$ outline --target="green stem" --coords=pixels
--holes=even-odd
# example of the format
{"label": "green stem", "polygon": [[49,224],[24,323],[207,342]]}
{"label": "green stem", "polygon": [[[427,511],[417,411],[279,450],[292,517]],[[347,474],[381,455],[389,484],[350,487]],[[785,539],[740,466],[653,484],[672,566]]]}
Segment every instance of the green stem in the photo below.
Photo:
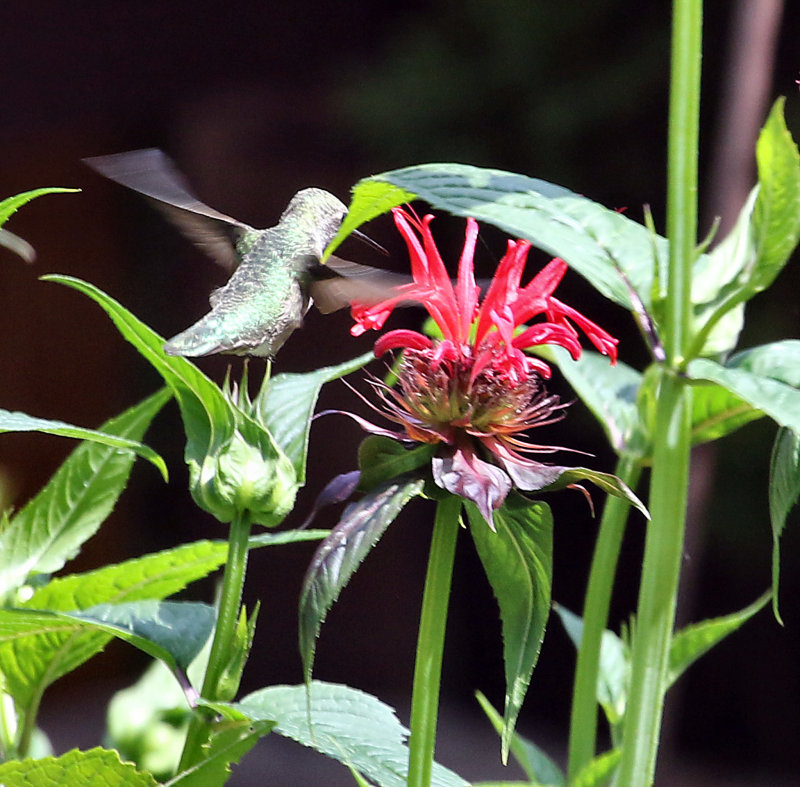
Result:
{"label": "green stem", "polygon": [[[621,543],[630,506],[628,502],[616,496],[609,496],[605,505],[596,542],[583,610],[583,631],[578,655],[573,692],[570,726],[569,757],[569,775],[572,780],[577,774],[595,755],[597,725],[597,687],[599,668],[601,639],[607,624],[609,608]],[[627,455],[619,459],[614,473],[634,490],[641,474],[641,465],[633,458]]]}
{"label": "green stem", "polygon": [[[212,701],[219,699],[220,682],[231,659],[240,608],[248,555],[248,544],[251,525],[249,515],[245,513],[237,517],[231,524],[227,559],[225,567],[214,636],[201,692],[202,698]],[[191,721],[179,768],[180,772],[195,764],[202,758],[202,746],[208,739],[208,721],[204,714],[196,712]]]}
{"label": "green stem", "polygon": [[429,787],[434,756],[443,647],[461,502],[458,496],[449,496],[439,502],[432,537],[419,628],[414,676],[410,725],[408,787]]}
{"label": "green stem", "polygon": [[653,519],[648,526],[631,660],[631,677],[624,725],[622,755],[616,782],[631,787],[645,787],[653,781],[667,679],[668,654],[672,636],[685,525],[688,488],[692,390],[679,375],[690,341],[691,277],[697,231],[697,181],[702,22],[702,0],[673,0],[673,16],[670,111],[668,145],[667,234],[670,244],[669,273],[662,334],[667,355],[667,368],[663,369],[653,432],[654,450],[650,492],[650,511]]}
{"label": "green stem", "polygon": [[665,695],[668,685],[667,666],[673,628],[684,533],[689,469],[691,406],[691,388],[672,373],[666,372],[662,381],[656,418],[655,443],[650,491],[650,509],[652,520],[648,526],[631,661],[631,677],[623,732],[622,755],[617,783],[637,787],[652,785]]}

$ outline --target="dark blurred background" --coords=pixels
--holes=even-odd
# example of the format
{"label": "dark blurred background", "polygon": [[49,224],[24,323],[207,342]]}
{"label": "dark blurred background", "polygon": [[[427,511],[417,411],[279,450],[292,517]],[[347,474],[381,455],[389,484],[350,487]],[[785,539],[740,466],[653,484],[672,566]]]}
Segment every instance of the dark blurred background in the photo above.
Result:
{"label": "dark blurred background", "polygon": [[[0,197],[41,186],[80,186],[81,194],[45,196],[22,209],[6,226],[35,245],[39,258],[32,268],[1,249],[0,333],[4,338],[0,407],[95,427],[156,388],[160,381],[91,301],[37,276],[55,271],[87,279],[110,293],[160,333],[171,336],[205,313],[209,290],[225,281],[219,271],[135,195],[96,176],[79,162],[84,157],[158,145],[173,155],[205,202],[259,227],[272,225],[295,190],[314,184],[346,198],[351,185],[367,174],[427,161],[456,161],[513,170],[559,183],[639,219],[646,202],[663,232],[670,13],[668,3],[557,3],[527,0],[385,3],[171,2],[12,2],[0,5]],[[771,785],[798,783],[800,728],[800,538],[795,514],[783,539],[782,629],[766,611],[693,667],[670,696],[658,784]],[[753,139],[773,98],[786,94],[788,126],[800,137],[798,3],[744,2],[706,4],[701,185],[703,235],[716,214],[731,222],[753,181]],[[767,508],[768,457],[775,426],[760,421],[698,455],[680,613],[683,622],[723,614],[747,605],[769,585],[771,540]],[[321,631],[316,676],[362,688],[393,704],[406,722],[415,640],[431,520],[431,505],[417,501],[395,522],[344,592]],[[520,776],[499,764],[499,744],[472,697],[477,688],[501,706],[504,686],[497,608],[467,534],[459,545],[444,668],[440,760],[471,780]],[[218,523],[196,511],[188,498],[178,411],[169,405],[146,438],[171,465],[168,486],[142,461],[114,514],[68,569],[84,570],[195,538],[225,536]],[[263,602],[257,638],[242,690],[302,679],[296,644],[296,605],[300,583],[314,547],[306,544],[253,553],[246,596]],[[49,690],[41,718],[59,751],[98,744],[106,696],[133,681],[145,664],[137,652],[115,642],[106,653]],[[574,652],[555,618],[548,631],[518,728],[561,758],[566,741]],[[556,519],[554,599],[579,612],[596,528],[581,496],[563,492],[549,499]],[[346,769],[269,736],[237,771],[232,784],[351,785]],[[5,497],[20,505],[44,483],[71,448],[66,440],[36,435],[4,435],[0,441],[0,471]],[[310,315],[278,355],[276,371],[306,370],[368,350],[371,338],[350,339],[348,315]],[[313,426],[308,483],[287,526],[298,524],[329,477],[354,467],[359,430],[331,416]],[[797,265],[751,304],[742,346],[798,335]],[[646,355],[627,315],[599,298],[574,274],[558,294],[621,337],[621,358],[640,366]],[[613,605],[615,629],[635,608],[644,522],[632,516]],[[600,430],[578,403],[564,422],[548,429],[553,441],[593,451],[598,469],[614,467]],[[368,264],[408,265],[387,217],[370,224],[369,233],[393,252],[388,263],[365,247],[349,245],[346,255]],[[442,216],[435,225],[445,251],[456,258],[464,222]],[[503,238],[486,227],[481,263],[487,276],[503,251]],[[321,406],[355,408],[355,396],[341,382],[325,388]],[[220,381],[229,361],[212,357],[198,364]],[[335,512],[319,517],[318,526],[333,526]],[[210,599],[208,582],[192,592]],[[397,317],[411,326],[419,314]]]}

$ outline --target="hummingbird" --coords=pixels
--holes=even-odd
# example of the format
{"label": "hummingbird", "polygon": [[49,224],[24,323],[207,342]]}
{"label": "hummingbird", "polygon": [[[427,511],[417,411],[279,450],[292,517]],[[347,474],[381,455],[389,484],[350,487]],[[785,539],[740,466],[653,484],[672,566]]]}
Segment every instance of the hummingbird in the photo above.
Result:
{"label": "hummingbird", "polygon": [[[348,208],[331,193],[319,188],[307,188],[295,193],[276,226],[260,230],[207,206],[192,194],[173,161],[159,149],[153,148],[85,159],[84,163],[106,177],[151,198],[156,206],[186,237],[232,274],[227,283],[210,294],[210,311],[190,327],[168,340],[163,347],[167,354],[194,357],[223,353],[271,358],[302,321],[312,301],[322,313],[330,313],[355,301],[368,304],[388,297],[392,289],[408,280],[402,276],[334,257],[322,264],[323,251],[337,232]],[[381,249],[364,234],[356,233],[363,240]]]}

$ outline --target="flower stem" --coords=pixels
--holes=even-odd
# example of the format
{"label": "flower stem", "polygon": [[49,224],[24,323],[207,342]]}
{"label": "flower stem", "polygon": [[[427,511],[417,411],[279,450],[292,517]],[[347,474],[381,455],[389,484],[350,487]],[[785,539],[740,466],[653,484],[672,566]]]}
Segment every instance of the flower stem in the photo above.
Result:
{"label": "flower stem", "polygon": [[[602,635],[607,623],[610,601],[619,554],[630,504],[618,496],[609,496],[605,505],[596,542],[583,610],[583,631],[578,655],[573,692],[570,726],[569,759],[569,775],[571,780],[595,755],[597,723],[597,686]],[[625,454],[619,460],[614,473],[634,490],[641,473],[641,466],[635,458]]]}
{"label": "flower stem", "polygon": [[632,651],[631,678],[624,725],[622,755],[616,783],[632,787],[645,787],[653,781],[667,679],[668,656],[672,635],[685,524],[688,489],[692,390],[680,374],[690,340],[691,270],[694,261],[697,225],[697,176],[702,24],[702,0],[673,0],[671,86],[668,146],[667,233],[670,244],[669,266],[663,336],[668,362],[662,373],[653,433],[654,450],[650,492],[651,521],[648,527]]}
{"label": "flower stem", "polygon": [[439,502],[433,530],[420,619],[414,676],[410,725],[408,787],[430,787],[438,716],[438,706],[444,639],[461,502],[459,497],[451,495]]}
{"label": "flower stem", "polygon": [[[231,524],[227,559],[225,567],[214,636],[201,692],[202,698],[212,701],[219,699],[220,682],[231,659],[237,623],[239,616],[248,555],[248,543],[251,525],[249,516],[246,512],[236,517]],[[208,721],[201,712],[196,712],[191,720],[179,768],[179,773],[197,763],[202,757],[202,746],[208,738]]]}

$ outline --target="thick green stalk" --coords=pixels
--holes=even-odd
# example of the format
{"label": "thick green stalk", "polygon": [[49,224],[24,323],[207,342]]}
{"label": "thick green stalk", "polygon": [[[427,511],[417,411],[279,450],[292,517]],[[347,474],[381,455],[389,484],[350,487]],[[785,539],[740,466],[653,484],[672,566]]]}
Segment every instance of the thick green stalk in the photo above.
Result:
{"label": "thick green stalk", "polygon": [[449,496],[439,502],[433,530],[420,619],[413,686],[410,726],[408,787],[430,787],[438,716],[438,705],[445,631],[461,502],[459,497]]}
{"label": "thick green stalk", "polygon": [[[225,567],[214,636],[201,692],[203,698],[211,701],[219,699],[218,694],[220,681],[231,658],[237,624],[239,616],[248,555],[248,543],[251,525],[248,513],[239,516],[231,523],[227,561]],[[180,763],[179,772],[198,762],[202,756],[202,746],[208,738],[208,724],[202,713],[196,712],[191,721]]]}
{"label": "thick green stalk", "polygon": [[652,520],[648,526],[632,653],[631,678],[623,736],[623,751],[616,783],[630,787],[645,787],[653,782],[667,678],[668,654],[672,635],[685,524],[690,452],[691,390],[679,373],[691,338],[689,329],[691,281],[697,226],[697,176],[702,20],[702,0],[673,0],[671,87],[668,147],[667,231],[670,247],[666,304],[662,334],[668,359],[661,380],[653,432],[654,452],[649,503]]}
{"label": "thick green stalk", "polygon": [[[583,632],[576,667],[570,725],[569,758],[569,775],[572,780],[595,754],[598,710],[597,701],[597,690],[602,634],[607,625],[610,602],[621,544],[630,504],[622,498],[610,495],[606,501],[597,537],[583,608]],[[621,456],[614,473],[634,490],[641,474],[641,465],[630,456]]]}

